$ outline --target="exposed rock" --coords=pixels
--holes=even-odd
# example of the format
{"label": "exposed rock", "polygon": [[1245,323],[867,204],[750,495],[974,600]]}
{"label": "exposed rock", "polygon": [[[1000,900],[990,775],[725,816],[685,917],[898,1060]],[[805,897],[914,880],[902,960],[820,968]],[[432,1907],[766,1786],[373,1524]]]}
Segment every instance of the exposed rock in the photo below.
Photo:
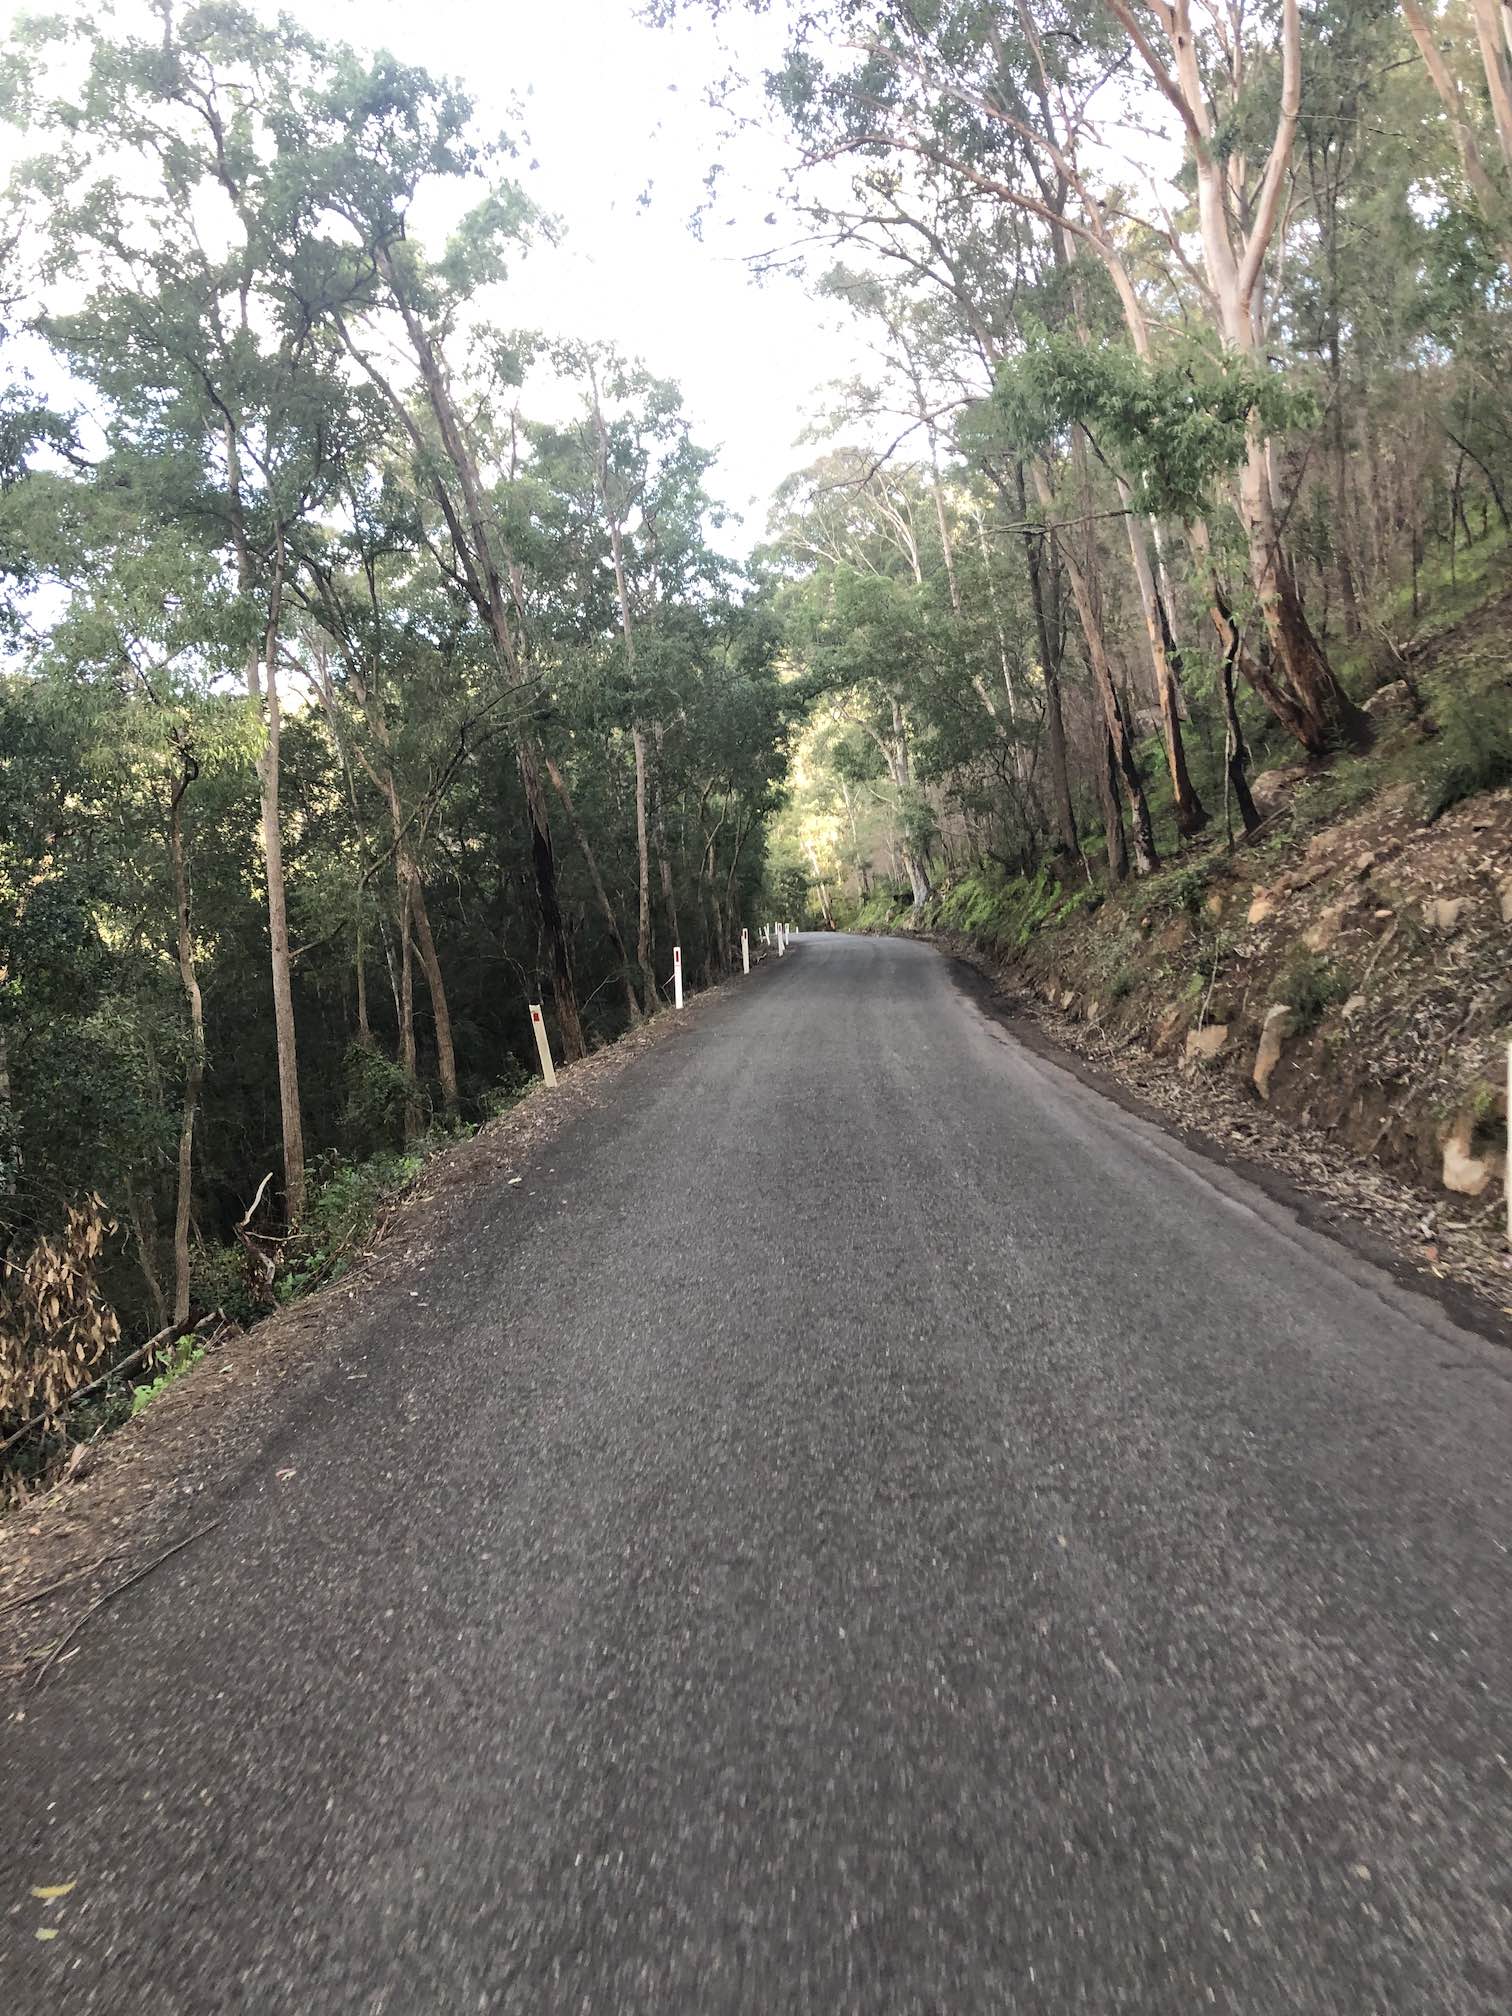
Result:
{"label": "exposed rock", "polygon": [[1326,860],[1316,860],[1302,865],[1279,880],[1275,887],[1283,892],[1299,892],[1325,879],[1331,872],[1331,863]]}
{"label": "exposed rock", "polygon": [[1068,989],[1063,992],[1060,998],[1060,1006],[1063,1012],[1070,1014],[1074,1011],[1076,1005],[1077,997],[1074,991]]}
{"label": "exposed rock", "polygon": [[1152,1030],[1151,1046],[1156,1055],[1166,1055],[1173,1048],[1187,1024],[1188,1008],[1179,1001],[1169,1005],[1158,1018]]}
{"label": "exposed rock", "polygon": [[1369,876],[1378,863],[1379,856],[1373,851],[1366,851],[1356,858],[1353,871],[1357,879],[1364,879]]}
{"label": "exposed rock", "polygon": [[1228,1024],[1214,1023],[1188,1033],[1185,1045],[1185,1061],[1188,1067],[1214,1060],[1226,1046],[1229,1034]]}
{"label": "exposed rock", "polygon": [[1493,1180],[1495,1165],[1491,1157],[1473,1153],[1474,1115],[1463,1111],[1456,1118],[1443,1142],[1442,1182],[1445,1188],[1457,1194],[1473,1197],[1481,1196]]}
{"label": "exposed rock", "polygon": [[1404,720],[1410,716],[1412,709],[1412,697],[1406,681],[1398,679],[1382,686],[1364,703],[1364,710],[1377,724],[1392,720]]}
{"label": "exposed rock", "polygon": [[1286,1004],[1275,1004],[1267,1011],[1252,1075],[1254,1084],[1261,1097],[1268,1100],[1270,1080],[1281,1058],[1285,1043],[1295,1031],[1295,1016],[1293,1008]]}
{"label": "exposed rock", "polygon": [[1294,765],[1268,770],[1251,778],[1251,796],[1258,809],[1264,814],[1271,813],[1308,773],[1304,765]]}
{"label": "exposed rock", "polygon": [[1423,910],[1424,923],[1430,929],[1450,935],[1458,929],[1464,912],[1468,906],[1468,898],[1455,898],[1435,897],[1425,903]]}
{"label": "exposed rock", "polygon": [[1247,921],[1250,926],[1256,926],[1266,921],[1275,914],[1278,907],[1278,898],[1275,892],[1265,889],[1259,889],[1253,896],[1247,914]]}
{"label": "exposed rock", "polygon": [[1347,914],[1348,906],[1343,903],[1326,908],[1315,921],[1302,935],[1301,942],[1308,951],[1320,954],[1329,951],[1336,942]]}
{"label": "exposed rock", "polygon": [[1214,918],[1221,917],[1224,907],[1224,899],[1221,892],[1214,890],[1207,895],[1204,906],[1206,913]]}
{"label": "exposed rock", "polygon": [[1506,925],[1512,925],[1512,876],[1508,876],[1502,883],[1499,890],[1499,902],[1501,921]]}
{"label": "exposed rock", "polygon": [[1342,1011],[1343,1018],[1347,1021],[1351,1020],[1364,1011],[1367,1005],[1367,998],[1362,992],[1351,995],[1345,1002]]}

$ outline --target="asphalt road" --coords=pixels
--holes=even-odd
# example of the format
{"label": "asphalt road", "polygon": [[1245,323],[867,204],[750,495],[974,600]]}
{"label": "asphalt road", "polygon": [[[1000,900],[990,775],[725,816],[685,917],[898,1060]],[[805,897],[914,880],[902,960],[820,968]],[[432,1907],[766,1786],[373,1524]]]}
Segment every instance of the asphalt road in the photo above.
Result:
{"label": "asphalt road", "polygon": [[[0,2006],[10,2015],[87,2011],[1098,2012],[1485,2012],[1512,2008],[1511,1358],[1261,1196],[1019,1046],[960,992],[938,956],[910,943],[814,938],[636,1063],[517,1187],[483,1195],[404,1300],[358,1327],[221,1507],[225,1523],[103,1613],[3,1743]],[[44,1906],[29,1886],[73,1881],[68,1899]]]}

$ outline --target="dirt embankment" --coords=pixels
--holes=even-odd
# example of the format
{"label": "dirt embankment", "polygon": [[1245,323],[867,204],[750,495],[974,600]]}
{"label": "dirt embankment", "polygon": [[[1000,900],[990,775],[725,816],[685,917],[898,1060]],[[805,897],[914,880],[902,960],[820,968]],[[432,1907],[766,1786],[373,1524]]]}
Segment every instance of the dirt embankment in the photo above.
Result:
{"label": "dirt embankment", "polygon": [[[1479,794],[1426,821],[1416,785],[1388,783],[1365,806],[1302,834],[1292,826],[1254,848],[1210,852],[1202,862],[1036,933],[1025,947],[1006,956],[956,944],[1054,1035],[1182,1122],[1288,1171],[1372,1222],[1423,1268],[1462,1280],[1512,1314],[1512,1260],[1505,1237],[1508,1041],[1512,1034],[1512,789]],[[1271,773],[1270,798],[1278,809],[1317,786],[1301,772]]]}

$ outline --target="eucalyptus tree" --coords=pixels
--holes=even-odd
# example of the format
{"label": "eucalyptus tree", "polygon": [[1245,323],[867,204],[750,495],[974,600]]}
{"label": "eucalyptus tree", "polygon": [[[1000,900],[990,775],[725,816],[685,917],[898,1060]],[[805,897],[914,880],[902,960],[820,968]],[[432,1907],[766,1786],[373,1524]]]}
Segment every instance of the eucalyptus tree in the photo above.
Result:
{"label": "eucalyptus tree", "polygon": [[936,815],[915,776],[915,714],[918,696],[952,640],[938,622],[931,622],[931,593],[921,565],[921,538],[933,511],[927,486],[906,469],[879,466],[862,452],[837,450],[779,490],[768,563],[793,575],[778,596],[791,643],[820,689],[834,692],[837,706],[876,749],[890,783],[899,854],[917,906],[934,894],[931,860],[937,829]]}
{"label": "eucalyptus tree", "polygon": [[[347,397],[285,272],[289,214],[277,148],[277,122],[321,54],[288,20],[268,29],[242,9],[186,9],[158,0],[159,36],[111,38],[95,21],[22,27],[20,108],[52,151],[33,160],[22,178],[45,242],[44,274],[50,299],[74,304],[36,321],[75,376],[106,397],[108,458],[94,480],[129,485],[142,513],[190,532],[222,553],[235,581],[239,649],[247,695],[264,722],[258,774],[288,1222],[297,1225],[305,1204],[305,1167],[279,799],[283,708],[279,674],[292,528],[332,500],[334,478],[325,453],[329,414]],[[87,39],[88,59],[77,87],[51,95],[69,40]]]}
{"label": "eucalyptus tree", "polygon": [[[331,330],[340,350],[383,401],[408,452],[412,481],[432,518],[425,541],[442,575],[469,599],[488,637],[504,687],[518,704],[513,748],[524,794],[541,924],[548,951],[556,1016],[566,1057],[581,1057],[585,1044],[567,928],[562,914],[540,735],[525,704],[537,687],[524,577],[515,544],[510,489],[518,469],[519,435],[510,394],[517,360],[507,346],[486,345],[470,385],[455,372],[453,352],[468,341],[481,295],[506,279],[509,258],[526,249],[539,223],[521,190],[506,178],[488,179],[498,150],[474,137],[471,102],[461,91],[383,54],[366,63],[340,48],[326,53],[321,73],[297,102],[286,105],[279,133],[281,164],[292,188],[289,277],[311,325]],[[478,198],[440,253],[430,255],[409,231],[416,202],[450,183]]]}

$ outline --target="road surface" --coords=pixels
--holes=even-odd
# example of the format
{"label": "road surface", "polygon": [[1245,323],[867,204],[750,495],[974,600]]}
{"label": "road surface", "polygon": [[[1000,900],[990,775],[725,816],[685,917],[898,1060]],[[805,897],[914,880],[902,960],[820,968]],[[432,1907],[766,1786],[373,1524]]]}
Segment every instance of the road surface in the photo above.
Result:
{"label": "road surface", "polygon": [[[100,1615],[5,1739],[1,2003],[8,2012],[394,2011],[1110,2012],[1501,2012],[1512,2006],[1511,1716],[1512,1357],[1023,1047],[981,1014],[934,952],[912,943],[813,937],[635,1063],[516,1187],[480,1195],[409,1297],[364,1321],[222,1505],[223,1524]],[[44,1906],[29,1886],[70,1881],[69,1898]]]}

